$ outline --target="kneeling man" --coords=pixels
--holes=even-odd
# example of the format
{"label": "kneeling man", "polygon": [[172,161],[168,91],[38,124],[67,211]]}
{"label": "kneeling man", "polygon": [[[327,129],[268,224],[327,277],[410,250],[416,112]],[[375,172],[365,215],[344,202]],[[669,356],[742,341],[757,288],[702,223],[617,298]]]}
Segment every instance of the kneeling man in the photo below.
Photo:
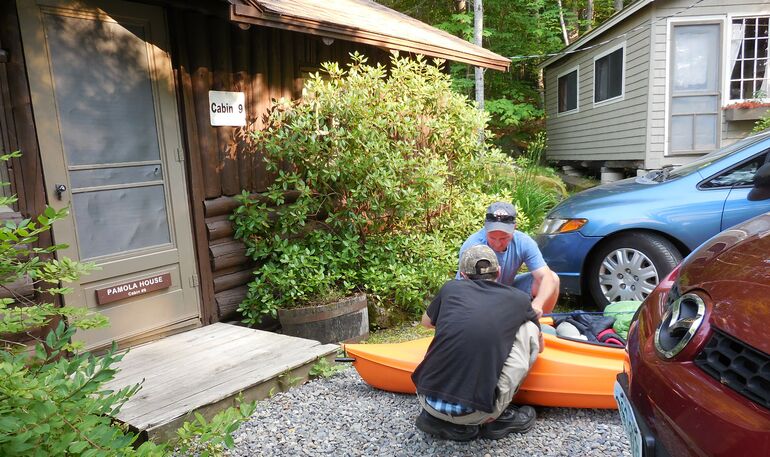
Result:
{"label": "kneeling man", "polygon": [[500,270],[495,252],[487,245],[476,245],[464,251],[458,265],[462,280],[447,281],[430,304],[422,318],[422,324],[430,328],[436,327],[435,336],[422,363],[417,367],[412,377],[417,389],[418,400],[423,408],[415,424],[424,432],[444,439],[467,441],[480,436],[491,439],[499,439],[512,432],[526,432],[535,424],[535,410],[530,406],[512,406],[510,402],[543,346],[537,315],[527,294],[510,286],[496,282]]}

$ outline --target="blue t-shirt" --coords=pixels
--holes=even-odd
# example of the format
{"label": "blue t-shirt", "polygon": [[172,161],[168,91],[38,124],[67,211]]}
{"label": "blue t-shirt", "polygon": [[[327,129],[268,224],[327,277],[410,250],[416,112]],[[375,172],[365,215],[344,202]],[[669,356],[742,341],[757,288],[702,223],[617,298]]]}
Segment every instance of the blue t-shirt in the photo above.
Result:
{"label": "blue t-shirt", "polygon": [[[499,282],[508,285],[512,285],[515,277],[522,264],[525,264],[530,272],[546,266],[546,264],[536,243],[531,237],[526,234],[515,230],[514,235],[505,252],[495,252],[501,268],[501,274]],[[476,245],[488,245],[486,235],[486,229],[483,228],[470,236],[463,244],[460,250],[459,257],[462,257],[463,252],[469,248]],[[460,279],[459,271],[455,278]]]}

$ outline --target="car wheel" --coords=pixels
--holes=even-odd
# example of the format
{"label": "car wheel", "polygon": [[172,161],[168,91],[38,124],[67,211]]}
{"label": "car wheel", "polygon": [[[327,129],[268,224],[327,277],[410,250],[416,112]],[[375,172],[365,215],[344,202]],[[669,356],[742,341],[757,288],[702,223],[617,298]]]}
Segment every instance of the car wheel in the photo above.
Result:
{"label": "car wheel", "polygon": [[644,300],[664,277],[670,273],[682,259],[681,253],[670,241],[658,235],[638,232],[628,232],[608,240],[600,246],[591,258],[586,272],[589,292],[597,306],[602,309],[612,302],[628,300]]}

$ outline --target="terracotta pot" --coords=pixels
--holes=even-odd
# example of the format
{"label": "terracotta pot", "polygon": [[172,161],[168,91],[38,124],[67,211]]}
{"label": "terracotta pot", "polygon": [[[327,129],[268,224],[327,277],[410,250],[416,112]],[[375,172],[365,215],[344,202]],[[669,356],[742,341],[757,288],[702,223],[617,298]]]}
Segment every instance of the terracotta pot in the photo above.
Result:
{"label": "terracotta pot", "polygon": [[358,341],[367,337],[369,332],[369,324],[366,294],[358,294],[327,304],[291,309],[282,309],[278,311],[279,319],[284,334],[316,340],[322,343],[333,343]]}

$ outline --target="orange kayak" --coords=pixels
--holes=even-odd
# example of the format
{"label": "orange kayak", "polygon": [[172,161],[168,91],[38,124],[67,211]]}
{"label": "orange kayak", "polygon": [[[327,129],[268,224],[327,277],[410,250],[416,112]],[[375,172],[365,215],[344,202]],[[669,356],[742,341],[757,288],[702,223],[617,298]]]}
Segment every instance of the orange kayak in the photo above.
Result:
{"label": "orange kayak", "polygon": [[[592,408],[617,409],[613,391],[616,375],[623,370],[625,354],[624,349],[565,339],[544,332],[545,348],[533,366],[514,399],[515,403],[555,407]],[[375,388],[398,393],[415,393],[415,386],[410,378],[414,370],[424,357],[432,338],[428,337],[408,342],[391,344],[343,344],[347,356],[354,359],[353,364],[364,381]]]}

